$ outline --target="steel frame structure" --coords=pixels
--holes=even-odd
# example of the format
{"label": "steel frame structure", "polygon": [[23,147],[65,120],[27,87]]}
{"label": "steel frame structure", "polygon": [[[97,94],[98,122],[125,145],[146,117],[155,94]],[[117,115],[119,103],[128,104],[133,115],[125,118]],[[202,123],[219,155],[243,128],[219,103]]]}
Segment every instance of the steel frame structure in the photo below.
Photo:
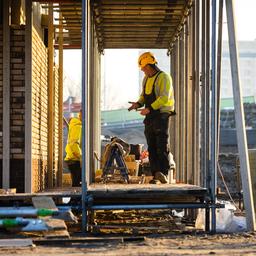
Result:
{"label": "steel frame structure", "polygon": [[[178,126],[183,132],[176,132],[177,138],[179,145],[178,167],[181,180],[191,184],[199,183],[199,176],[198,169],[199,163],[198,152],[201,151],[202,160],[201,171],[204,175],[202,184],[205,184],[209,192],[210,200],[203,205],[193,204],[184,204],[184,208],[206,208],[205,214],[206,220],[206,231],[216,232],[216,189],[217,177],[218,129],[219,97],[220,83],[217,88],[216,78],[218,74],[216,64],[221,62],[221,29],[219,29],[219,52],[218,57],[216,48],[217,38],[216,34],[217,14],[217,0],[211,0],[202,1],[201,16],[201,23],[199,18],[200,1],[194,0],[189,11],[190,15],[184,13],[184,17],[181,20],[181,25],[171,40],[168,52],[171,56],[171,64],[175,65],[175,59],[179,63],[177,67],[181,67],[183,71],[175,70],[174,77],[175,91],[178,95],[180,118],[174,122],[174,127]],[[248,174],[249,172],[247,147],[243,117],[243,110],[241,106],[239,75],[236,55],[237,56],[233,2],[226,0],[227,16],[229,20],[229,30],[231,59],[235,62],[231,65],[235,77],[233,86],[237,104],[236,111],[236,122],[239,128],[236,135],[241,138],[239,145],[239,150],[244,168],[243,183],[246,189],[245,202],[247,206],[248,226],[249,230],[255,230],[255,222],[250,178]],[[129,205],[116,206],[92,205],[86,204],[84,200],[88,199],[87,194],[87,180],[85,174],[88,169],[84,161],[82,170],[83,174],[83,216],[82,229],[86,232],[86,215],[88,210],[92,209],[120,209],[145,207],[150,208],[159,207],[161,206],[143,205]],[[198,56],[201,56],[202,83],[201,85],[203,94],[200,109],[199,105],[195,108],[192,120],[190,118],[192,104],[191,95],[193,95],[195,102],[200,102],[199,91],[199,83],[200,69]],[[83,22],[82,37],[84,42],[88,41],[88,34],[86,23],[89,14],[88,9],[89,5],[87,0],[83,0],[83,6],[82,10],[83,18]],[[83,42],[82,47],[83,55],[82,80],[83,93],[86,88],[86,82],[87,75],[86,70],[88,63],[88,50]],[[88,153],[89,143],[88,133],[83,132],[85,141],[83,147],[84,156]],[[222,0],[219,0],[219,18],[220,26],[222,26]],[[89,95],[83,94],[83,109],[86,110],[86,99]],[[202,136],[192,139],[191,136],[201,132],[202,129]],[[202,118],[201,127],[199,126],[200,114],[202,114]],[[178,58],[173,49],[179,49]],[[179,89],[182,82],[184,86],[182,91]],[[174,204],[170,205],[175,208],[180,206]],[[193,89],[191,80],[195,81]],[[169,207],[168,204],[160,207]],[[244,125],[239,125],[240,120]],[[201,36],[199,24],[201,24]],[[210,219],[210,208],[211,210],[211,222]],[[190,147],[194,142],[194,146]],[[192,150],[192,154],[188,153]],[[197,24],[195,21],[197,17]]]}
{"label": "steel frame structure", "polygon": [[[183,22],[182,27],[170,44],[168,53],[171,55],[171,61],[174,70],[175,61],[178,61],[178,68],[182,68],[183,72],[178,69],[173,71],[175,90],[177,92],[179,105],[178,111],[182,115],[175,122],[180,129],[189,132],[188,127],[191,123],[189,113],[191,105],[189,96],[191,92],[191,81],[197,75],[197,91],[199,92],[199,58],[195,59],[196,54],[201,54],[201,60],[203,64],[202,70],[205,72],[201,86],[205,95],[204,99],[201,103],[201,110],[197,107],[195,116],[199,116],[192,122],[199,121],[200,111],[202,111],[204,117],[200,127],[203,131],[204,137],[199,138],[205,142],[201,146],[201,156],[203,156],[203,161],[201,165],[201,170],[205,175],[203,179],[206,186],[209,192],[210,200],[200,204],[196,203],[172,204],[160,204],[148,205],[138,204],[130,205],[126,204],[118,205],[94,205],[91,198],[88,194],[88,187],[89,177],[85,174],[89,174],[89,168],[87,160],[90,139],[89,134],[84,128],[83,133],[83,139],[82,194],[82,230],[87,231],[87,215],[89,210],[106,209],[134,209],[183,208],[191,209],[206,208],[206,231],[210,231],[214,233],[216,230],[216,197],[216,156],[217,138],[216,134],[217,128],[216,123],[217,117],[216,106],[216,83],[215,79],[216,73],[216,37],[215,32],[212,32],[210,42],[210,31],[216,31],[216,0],[212,0],[212,8],[210,8],[210,0],[204,1],[201,9],[202,21],[201,36],[199,25],[193,37],[191,29],[194,19],[194,30],[195,28],[196,11],[199,15],[199,7],[200,1],[194,1],[188,17]],[[178,165],[180,180],[190,183],[200,183],[199,178],[198,169],[199,163],[195,161],[199,149],[200,141],[198,136],[194,142],[197,146],[194,147],[195,152],[192,156],[187,152],[190,150],[191,136],[188,137],[187,133],[181,133],[177,131],[179,147]],[[84,111],[83,116],[83,128],[88,123],[87,110],[88,95],[86,92],[88,75],[87,70],[89,58],[88,49],[86,43],[89,39],[89,34],[87,24],[90,12],[89,1],[82,0],[82,53],[82,107]],[[189,167],[193,158],[195,163],[192,168]],[[212,213],[211,224],[209,216],[210,208]],[[191,53],[195,50],[198,50],[192,58]],[[210,104],[210,89],[213,95]],[[193,129],[198,129],[199,125],[194,125]],[[183,92],[179,89],[184,83]],[[210,118],[213,120],[211,127],[209,122]],[[197,99],[199,102],[199,93],[197,93]],[[210,9],[213,11],[210,18]],[[192,42],[193,48],[189,50]],[[211,69],[212,75],[210,80],[210,71]],[[202,37],[202,43],[198,42]],[[191,58],[191,62],[185,61]],[[175,52],[177,48],[179,53]],[[200,131],[196,130],[194,134]]]}
{"label": "steel frame structure", "polygon": [[[176,136],[171,136],[177,146],[175,153],[179,180],[185,183],[200,185],[207,188],[209,197],[205,198],[204,202],[166,203],[160,202],[156,204],[141,203],[127,204],[94,204],[89,188],[92,178],[89,170],[93,169],[92,153],[95,146],[99,141],[94,142],[92,138],[100,133],[98,126],[100,122],[99,118],[95,121],[92,113],[97,110],[96,115],[99,111],[99,95],[93,80],[100,72],[100,55],[105,48],[128,47],[127,42],[121,38],[119,19],[114,22],[109,20],[107,25],[100,21],[100,17],[93,15],[94,8],[91,3],[95,4],[100,11],[101,3],[106,4],[105,10],[109,10],[109,5],[120,11],[117,1],[111,0],[98,1],[82,0],[81,13],[78,0],[76,1],[77,13],[82,14],[82,21],[77,25],[73,19],[69,19],[61,25],[69,26],[73,30],[79,30],[81,25],[82,35],[80,39],[75,36],[72,42],[81,43],[82,53],[82,135],[82,231],[87,232],[88,212],[96,210],[108,209],[163,209],[176,208],[193,209],[206,208],[206,231],[216,232],[216,208],[221,206],[216,203],[216,183],[218,143],[218,116],[219,96],[218,91],[220,86],[216,80],[220,71],[216,65],[220,65],[221,52],[217,57],[216,45],[217,41],[216,31],[217,17],[217,1],[213,0],[199,1],[201,0],[187,1],[183,0],[177,1],[177,6],[168,3],[167,10],[181,15],[179,20],[174,18],[176,28],[172,27],[170,40],[164,35],[158,35],[157,40],[162,40],[161,48],[168,46],[168,52],[170,56],[171,70],[174,82],[176,96],[178,117],[173,121],[172,127]],[[236,123],[243,119],[243,110],[241,106],[240,88],[237,63],[237,53],[232,4],[232,0],[226,0],[227,16],[229,20],[230,52],[233,63],[232,70],[234,74],[234,93],[236,97]],[[253,202],[251,198],[251,182],[248,176],[248,159],[246,148],[246,139],[244,135],[244,124],[238,126],[239,150],[242,159],[243,183],[246,194],[245,206],[248,213],[249,229],[254,230],[255,226],[254,213],[252,209]],[[136,46],[141,49],[141,36],[145,36],[146,28],[159,26],[159,20],[152,23],[139,23],[144,29],[137,29],[140,33],[134,42]],[[62,8],[69,10],[68,14],[70,18],[73,5],[69,5],[69,1],[55,1],[42,1],[46,2],[63,3]],[[109,37],[104,38],[107,26],[115,29],[115,36],[113,40]],[[164,18],[161,28],[162,33],[170,24],[171,19]],[[150,0],[150,11],[158,8],[161,12],[162,5],[156,6],[155,0]],[[30,13],[27,17],[31,19],[31,6],[32,0],[25,4]],[[138,15],[131,9],[122,7],[124,12],[128,9],[130,15]],[[126,39],[133,43],[133,37],[126,34]],[[131,28],[136,27],[132,22],[126,20]],[[221,33],[220,31],[218,48],[221,48]],[[219,19],[222,25],[222,16],[219,12]],[[184,4],[185,7],[181,13],[180,7]],[[154,39],[148,46],[154,46]],[[134,0],[134,6],[138,7],[138,3]],[[160,0],[161,4],[165,5],[165,0]],[[156,35],[150,33],[148,39]],[[130,30],[133,35],[137,30]],[[218,4],[222,4],[222,0],[219,0]],[[108,11],[103,14],[109,16]],[[28,26],[32,25],[29,19]]]}

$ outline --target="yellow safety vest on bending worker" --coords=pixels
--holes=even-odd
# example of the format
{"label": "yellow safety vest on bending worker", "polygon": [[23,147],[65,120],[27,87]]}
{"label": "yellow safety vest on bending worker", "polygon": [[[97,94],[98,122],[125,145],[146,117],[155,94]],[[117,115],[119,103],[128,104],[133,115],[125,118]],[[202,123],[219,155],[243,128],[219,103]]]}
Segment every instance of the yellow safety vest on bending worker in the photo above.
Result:
{"label": "yellow safety vest on bending worker", "polygon": [[82,152],[81,151],[81,141],[82,127],[82,123],[80,119],[78,118],[72,118],[70,121],[69,126],[68,139],[67,144],[65,149],[66,153],[65,161],[71,161],[69,160],[76,161],[80,161],[81,159]]}
{"label": "yellow safety vest on bending worker", "polygon": [[[145,93],[147,94],[151,94],[154,83],[155,81],[155,91],[156,99],[151,105],[151,106],[154,110],[158,110],[159,109],[161,113],[168,112],[173,112],[174,110],[174,104],[175,102],[174,97],[174,93],[172,83],[172,79],[167,73],[163,72],[161,72],[158,76],[157,78],[156,78],[157,74],[156,74],[152,77],[144,77],[143,82],[143,88],[144,88],[145,85]],[[142,106],[143,106],[145,102],[143,94],[144,89],[142,92],[138,101]]]}

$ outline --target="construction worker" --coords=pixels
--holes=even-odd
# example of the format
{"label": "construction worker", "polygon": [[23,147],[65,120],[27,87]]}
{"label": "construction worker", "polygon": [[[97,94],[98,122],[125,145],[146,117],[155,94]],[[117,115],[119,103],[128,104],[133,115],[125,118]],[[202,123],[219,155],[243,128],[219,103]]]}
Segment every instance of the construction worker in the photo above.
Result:
{"label": "construction worker", "polygon": [[75,117],[71,118],[69,123],[68,138],[67,144],[65,149],[66,153],[66,156],[64,160],[65,160],[69,169],[71,174],[72,184],[73,187],[80,186],[81,180],[81,159],[82,155],[81,148],[82,124],[82,111],[81,109],[77,117]]}
{"label": "construction worker", "polygon": [[144,122],[145,128],[144,133],[147,141],[148,147],[150,168],[154,179],[152,183],[168,183],[168,172],[171,168],[169,156],[170,155],[169,144],[169,117],[175,113],[174,106],[174,95],[171,76],[162,71],[158,68],[156,59],[151,52],[145,52],[139,57],[138,62],[139,67],[145,74],[142,85],[142,92],[137,102],[128,102],[132,105],[127,109],[130,111],[134,109],[135,110],[144,106],[145,107],[139,110],[141,115],[145,116]]}

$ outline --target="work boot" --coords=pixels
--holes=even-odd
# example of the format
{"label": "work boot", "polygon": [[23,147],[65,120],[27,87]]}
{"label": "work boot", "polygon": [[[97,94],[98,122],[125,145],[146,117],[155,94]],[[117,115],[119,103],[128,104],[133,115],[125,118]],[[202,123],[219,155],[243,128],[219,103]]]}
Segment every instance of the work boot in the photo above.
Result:
{"label": "work boot", "polygon": [[165,175],[161,172],[156,172],[154,176],[155,179],[160,181],[160,182],[164,184],[168,183],[168,179],[166,175]]}
{"label": "work boot", "polygon": [[162,183],[158,180],[156,179],[154,179],[150,181],[149,184],[158,184],[158,185]]}

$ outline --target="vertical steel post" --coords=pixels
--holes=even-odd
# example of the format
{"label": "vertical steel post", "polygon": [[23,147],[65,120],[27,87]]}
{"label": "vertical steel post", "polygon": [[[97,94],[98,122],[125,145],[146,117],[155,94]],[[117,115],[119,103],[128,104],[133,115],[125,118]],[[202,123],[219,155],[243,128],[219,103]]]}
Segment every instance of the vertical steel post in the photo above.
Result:
{"label": "vertical steel post", "polygon": [[[180,89],[179,70],[179,66],[180,68],[179,61],[180,61],[179,57],[180,47],[179,49],[180,42],[179,44],[179,39],[178,37],[175,45],[174,48],[174,68],[172,71],[174,79],[174,88],[175,105],[177,113],[180,113],[180,103],[179,105],[180,97]],[[179,114],[175,116],[175,146],[178,145],[175,148],[174,154],[174,158],[176,162],[176,179],[181,181],[180,176],[181,178],[180,157],[180,153],[179,155],[180,149],[180,116]]]}
{"label": "vertical steel post", "polygon": [[187,161],[186,168],[187,177],[186,179],[186,183],[191,184],[193,184],[193,176],[194,172],[193,167],[193,163],[192,158],[194,157],[193,144],[193,122],[194,116],[193,112],[194,112],[193,106],[194,108],[193,101],[193,82],[194,78],[193,69],[194,63],[193,51],[194,53],[193,46],[193,21],[195,17],[194,14],[194,8],[192,5],[190,17],[188,17],[187,36],[187,77],[186,82],[187,80],[186,96],[187,94],[186,101],[186,142],[187,146],[186,147],[186,163]]}
{"label": "vertical steel post", "polygon": [[217,157],[217,161],[218,161],[219,155],[219,147],[220,127],[220,107],[221,87],[221,74],[222,50],[222,38],[223,18],[223,0],[219,0],[219,8],[218,27],[218,40],[217,59],[217,115],[218,113],[217,120],[217,154],[216,152]]}
{"label": "vertical steel post", "polygon": [[191,107],[192,111],[192,136],[191,140],[192,144],[191,146],[192,152],[191,164],[192,174],[192,184],[196,184],[196,179],[198,170],[196,169],[196,165],[197,157],[196,159],[197,137],[198,132],[196,129],[196,122],[198,113],[197,112],[197,108],[198,100],[196,90],[197,92],[197,80],[196,59],[196,55],[198,55],[197,51],[196,50],[196,32],[197,34],[196,25],[196,14],[197,16],[196,9],[197,3],[195,0],[192,13],[192,26],[191,24],[192,30],[192,45],[191,47],[192,51],[191,56],[192,54],[192,65],[191,69],[192,83],[192,90],[191,94],[192,100],[191,98],[192,103]]}
{"label": "vertical steel post", "polygon": [[[180,57],[179,59],[180,53],[180,38],[178,38],[174,49],[175,54],[174,55],[174,70],[171,72],[175,74],[174,77],[174,90],[176,113],[180,113],[180,89],[181,89],[180,82]],[[175,149],[174,154],[176,165],[176,179],[180,181],[181,179],[181,166],[180,161],[181,157],[180,152],[180,114],[178,114],[174,117],[175,121]]]}
{"label": "vertical steel post", "polygon": [[195,157],[195,162],[194,166],[195,172],[194,184],[196,185],[200,185],[200,175],[199,164],[200,134],[200,87],[199,82],[200,84],[200,77],[199,79],[200,73],[200,63],[199,65],[200,59],[200,1],[196,0],[195,5],[196,3],[195,10],[195,25],[196,33],[195,38],[195,53],[196,51],[195,58],[195,90],[196,106],[195,111],[196,109],[195,132],[195,145],[196,143],[195,150],[195,154],[194,159]]}
{"label": "vertical steel post", "polygon": [[[217,142],[217,102],[216,79],[216,0],[212,0],[212,21],[211,54],[211,66],[212,70],[211,77],[211,164],[210,168],[211,172],[211,200],[214,205],[216,202],[216,197],[217,175],[217,160],[216,156]],[[214,234],[216,231],[216,208],[212,206],[211,213],[212,213],[211,218],[212,216],[211,223],[211,230]]]}
{"label": "vertical steel post", "polygon": [[[206,4],[205,15],[206,15],[205,24],[206,31],[205,32],[206,39],[205,43],[206,51],[205,62],[206,66],[205,69],[206,73],[205,80],[205,99],[206,97],[205,108],[206,112],[205,117],[206,115],[205,124],[205,128],[206,134],[205,132],[206,148],[206,157],[205,161],[206,165],[206,186],[209,190],[211,186],[210,185],[210,154],[210,101],[210,49],[210,0],[206,0]],[[209,208],[206,208],[206,231],[210,230],[209,224],[210,226],[210,213]]]}
{"label": "vertical steel post", "polygon": [[249,161],[248,157],[247,140],[245,126],[244,115],[244,111],[242,101],[242,95],[240,83],[239,71],[238,56],[238,52],[236,40],[236,35],[235,20],[232,0],[226,0],[226,9],[228,25],[229,45],[232,80],[234,100],[236,128],[237,134],[238,148],[240,163],[244,202],[246,213],[247,229],[251,231],[255,231],[256,227],[254,205],[253,200],[252,185],[251,181]]}
{"label": "vertical steel post", "polygon": [[206,51],[206,78],[205,82],[206,90],[206,96],[205,94],[206,100],[206,118],[205,122],[206,136],[205,134],[206,140],[206,186],[209,190],[210,186],[210,175],[209,171],[210,167],[210,120],[210,71],[210,17],[210,0],[206,0]]}
{"label": "vertical steel post", "polygon": [[[193,126],[192,127],[193,119],[193,115],[192,111],[193,105],[192,101],[193,83],[193,48],[192,50],[193,44],[193,26],[194,12],[194,8],[192,5],[191,9],[191,13],[188,18],[187,21],[187,26],[186,49],[186,102],[186,108],[185,106],[186,112],[186,183],[191,184],[192,184],[193,180],[192,175],[193,170],[192,169],[192,158],[193,144],[192,140],[193,132],[192,134]],[[193,109],[194,113],[195,109]]]}
{"label": "vertical steel post", "polygon": [[89,159],[87,149],[88,149],[87,145],[89,141],[88,131],[87,133],[88,127],[86,126],[88,119],[88,107],[87,109],[88,95],[87,90],[88,82],[87,84],[88,78],[88,30],[87,26],[88,10],[88,0],[82,0],[82,231],[85,232],[87,231],[87,207],[86,203],[87,193],[87,184],[86,173],[88,165]]}
{"label": "vertical steel post", "polygon": [[201,96],[201,144],[200,142],[201,149],[200,156],[201,160],[200,164],[201,176],[200,182],[201,180],[201,186],[206,187],[206,125],[205,127],[206,119],[206,84],[205,63],[206,65],[205,58],[205,52],[206,54],[205,45],[205,18],[206,20],[205,14],[206,16],[205,9],[205,1],[202,1],[201,15],[202,19],[201,40]]}
{"label": "vertical steel post", "polygon": [[[170,150],[173,155],[175,151],[175,139],[176,127],[175,120],[176,119],[172,118],[168,121],[170,122],[169,135],[169,140]],[[175,52],[173,50],[170,56],[169,54],[170,65],[170,69],[169,71],[171,75],[172,73],[172,77],[174,92],[174,97],[175,95],[176,88],[175,84],[175,80],[176,80],[175,76],[176,76],[175,72],[173,72],[175,63],[174,60],[175,56]],[[175,161],[176,161],[176,157],[175,159],[174,157]],[[175,157],[175,155],[173,156]]]}
{"label": "vertical steel post", "polygon": [[184,141],[184,153],[183,151],[184,157],[183,162],[184,170],[184,179],[185,183],[188,183],[188,142],[189,144],[188,138],[189,134],[188,133],[188,78],[189,74],[188,69],[189,63],[189,51],[188,46],[189,48],[189,41],[188,43],[189,37],[189,29],[190,17],[189,15],[186,23],[185,26],[185,36],[184,40],[185,46],[184,52],[185,50],[184,59],[184,73],[185,77],[184,84],[184,113],[183,111],[184,117],[184,127],[183,131]]}
{"label": "vertical steel post", "polygon": [[10,12],[11,14],[10,5],[11,1],[7,0],[8,1],[3,1],[3,95],[2,102],[3,109],[2,116],[3,120],[2,129],[2,153],[2,188],[6,189],[10,188],[10,92],[10,35],[10,23],[9,25],[10,17]]}
{"label": "vertical steel post", "polygon": [[179,131],[180,145],[179,152],[180,172],[180,182],[184,182],[184,159],[185,161],[184,153],[185,149],[184,148],[185,141],[184,143],[184,119],[185,121],[184,112],[184,81],[185,81],[184,54],[185,54],[184,47],[185,34],[184,30],[183,30],[180,37],[179,44],[179,80],[180,84],[179,93],[179,124],[180,129]]}

